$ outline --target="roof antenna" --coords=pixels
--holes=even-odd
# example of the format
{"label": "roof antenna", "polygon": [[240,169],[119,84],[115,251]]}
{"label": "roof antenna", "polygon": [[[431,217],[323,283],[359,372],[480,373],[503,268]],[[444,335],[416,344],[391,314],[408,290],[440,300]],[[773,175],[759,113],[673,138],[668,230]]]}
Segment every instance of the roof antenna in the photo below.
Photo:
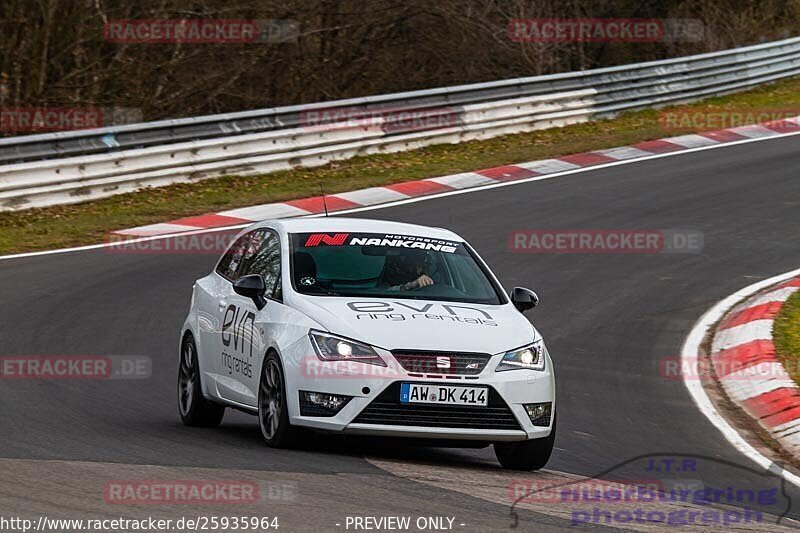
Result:
{"label": "roof antenna", "polygon": [[328,217],[328,211],[327,207],[326,198],[322,184],[321,182],[319,185],[323,202],[325,217]]}

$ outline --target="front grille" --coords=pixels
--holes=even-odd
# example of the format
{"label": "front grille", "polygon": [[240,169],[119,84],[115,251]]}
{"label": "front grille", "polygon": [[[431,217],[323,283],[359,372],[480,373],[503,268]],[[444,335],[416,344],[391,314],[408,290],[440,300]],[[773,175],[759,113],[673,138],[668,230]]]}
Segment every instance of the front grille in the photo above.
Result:
{"label": "front grille", "polygon": [[488,354],[476,353],[406,350],[393,350],[392,354],[407,372],[444,375],[476,375],[481,373],[492,356]]}
{"label": "front grille", "polygon": [[395,382],[386,389],[357,416],[353,423],[429,427],[498,430],[521,430],[520,426],[507,404],[492,387],[488,388],[488,407],[447,405],[407,404],[400,403],[400,382]]}

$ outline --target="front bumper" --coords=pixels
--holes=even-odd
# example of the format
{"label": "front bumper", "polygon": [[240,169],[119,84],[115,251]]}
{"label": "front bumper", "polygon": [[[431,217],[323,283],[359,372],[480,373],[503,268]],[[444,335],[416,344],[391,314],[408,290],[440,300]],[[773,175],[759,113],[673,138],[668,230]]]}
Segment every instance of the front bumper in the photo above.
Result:
{"label": "front bumper", "polygon": [[526,432],[519,430],[515,431],[497,430],[483,430],[456,428],[432,428],[413,426],[395,426],[351,423],[342,431],[346,434],[411,438],[427,438],[441,440],[464,440],[487,441],[522,441],[537,437],[530,437]]}
{"label": "front bumper", "polygon": [[[552,361],[548,356],[544,371],[520,370],[494,372],[503,354],[493,356],[480,374],[473,376],[436,376],[409,374],[388,351],[377,349],[388,366],[382,367],[360,363],[324,362],[316,357],[307,339],[301,339],[283,355],[286,374],[290,421],[294,425],[350,434],[442,439],[503,441],[516,441],[548,437],[552,428],[552,418],[549,426],[534,426],[522,405],[532,403],[551,402],[555,414],[555,387]],[[406,382],[489,387],[489,408],[473,407],[466,409],[446,405],[427,407],[416,404],[399,404],[399,385]],[[334,417],[301,416],[298,393],[302,390],[353,397]],[[386,413],[386,420],[381,420],[381,413]]]}

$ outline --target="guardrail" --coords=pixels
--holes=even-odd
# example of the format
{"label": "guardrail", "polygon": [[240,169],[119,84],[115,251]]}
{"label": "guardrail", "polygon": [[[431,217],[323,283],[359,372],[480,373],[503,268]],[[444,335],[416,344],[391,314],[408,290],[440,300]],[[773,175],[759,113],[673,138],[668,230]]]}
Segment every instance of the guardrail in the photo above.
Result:
{"label": "guardrail", "polygon": [[[725,94],[775,80],[800,74],[800,37],[758,45],[673,59],[583,71],[252,111],[87,130],[0,139],[0,211],[84,201],[143,188],[229,175],[246,175],[328,163],[362,154],[401,151],[438,143],[454,143],[569,124],[612,115],[622,111],[691,101],[702,97]],[[370,117],[365,124],[349,121],[318,124],[308,121],[310,114],[343,109]],[[428,124],[418,128],[404,128],[396,119],[399,109],[414,114],[423,113]]]}

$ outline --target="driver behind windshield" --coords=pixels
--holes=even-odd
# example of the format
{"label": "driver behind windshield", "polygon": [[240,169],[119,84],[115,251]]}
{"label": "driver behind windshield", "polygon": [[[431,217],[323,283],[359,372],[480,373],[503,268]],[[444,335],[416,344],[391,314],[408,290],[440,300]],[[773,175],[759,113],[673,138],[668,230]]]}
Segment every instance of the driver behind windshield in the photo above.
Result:
{"label": "driver behind windshield", "polygon": [[417,289],[435,284],[433,280],[426,271],[426,263],[427,253],[414,250],[411,250],[399,255],[387,255],[385,263],[379,279],[378,286],[387,288],[391,290],[399,290],[403,291]]}

